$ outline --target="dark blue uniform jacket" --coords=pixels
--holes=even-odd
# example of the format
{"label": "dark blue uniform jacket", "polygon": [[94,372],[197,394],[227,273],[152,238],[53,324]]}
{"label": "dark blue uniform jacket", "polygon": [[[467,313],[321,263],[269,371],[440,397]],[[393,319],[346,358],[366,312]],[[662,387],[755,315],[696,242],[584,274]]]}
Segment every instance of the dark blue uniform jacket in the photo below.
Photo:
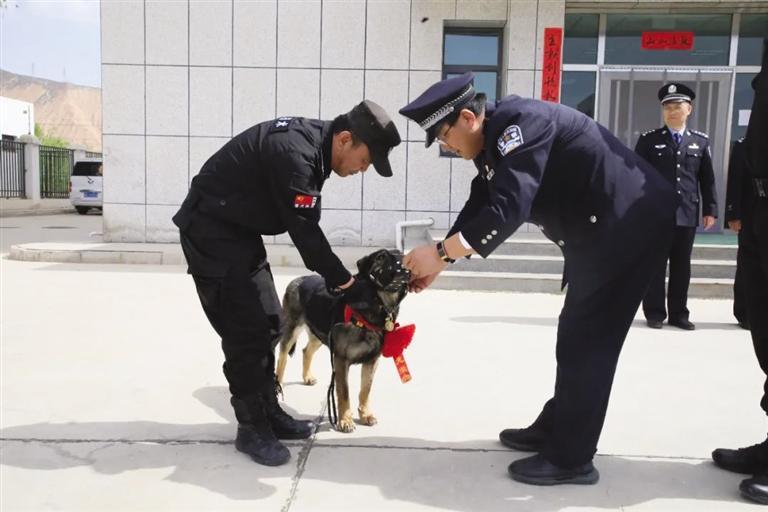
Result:
{"label": "dark blue uniform jacket", "polygon": [[589,293],[632,265],[642,253],[656,244],[660,233],[667,234],[671,228],[677,203],[672,187],[659,173],[618,140],[606,129],[578,111],[562,105],[518,97],[513,95],[487,106],[485,126],[485,149],[474,161],[479,173],[472,181],[470,195],[449,234],[459,231],[477,253],[486,258],[524,222],[538,223],[546,236],[562,247],[565,261],[563,280],[583,293]]}
{"label": "dark blue uniform jacket", "polygon": [[664,127],[642,134],[637,141],[635,151],[658,170],[675,188],[680,200],[676,215],[677,226],[696,227],[699,223],[700,215],[717,217],[718,213],[714,171],[712,164],[710,144],[707,136],[701,132],[685,129],[680,145],[676,145],[668,128]]}

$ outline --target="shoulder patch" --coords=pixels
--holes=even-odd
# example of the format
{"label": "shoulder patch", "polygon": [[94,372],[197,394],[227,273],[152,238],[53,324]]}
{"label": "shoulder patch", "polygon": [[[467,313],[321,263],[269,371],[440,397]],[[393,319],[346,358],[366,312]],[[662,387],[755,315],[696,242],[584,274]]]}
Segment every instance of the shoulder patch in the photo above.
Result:
{"label": "shoulder patch", "polygon": [[286,131],[290,128],[294,121],[294,117],[280,117],[272,122],[267,132],[270,133]]}
{"label": "shoulder patch", "polygon": [[699,131],[693,130],[689,130],[693,133],[700,136],[705,138],[708,139],[708,135],[705,133]]}
{"label": "shoulder patch", "polygon": [[317,207],[318,197],[316,196],[301,194],[295,194],[293,207],[295,208],[304,209],[313,208]]}
{"label": "shoulder patch", "polygon": [[524,143],[522,133],[518,125],[511,125],[506,128],[497,141],[497,147],[502,157],[508,154],[516,148]]}

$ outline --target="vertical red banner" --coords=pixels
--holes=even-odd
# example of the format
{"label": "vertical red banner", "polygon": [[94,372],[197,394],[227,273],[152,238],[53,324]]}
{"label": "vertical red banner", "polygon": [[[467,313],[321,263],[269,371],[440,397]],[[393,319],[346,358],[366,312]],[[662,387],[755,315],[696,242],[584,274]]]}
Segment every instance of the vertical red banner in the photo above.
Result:
{"label": "vertical red banner", "polygon": [[551,27],[544,30],[543,58],[542,71],[542,82],[541,97],[543,101],[559,102],[560,92],[561,69],[562,57],[562,43],[563,29]]}

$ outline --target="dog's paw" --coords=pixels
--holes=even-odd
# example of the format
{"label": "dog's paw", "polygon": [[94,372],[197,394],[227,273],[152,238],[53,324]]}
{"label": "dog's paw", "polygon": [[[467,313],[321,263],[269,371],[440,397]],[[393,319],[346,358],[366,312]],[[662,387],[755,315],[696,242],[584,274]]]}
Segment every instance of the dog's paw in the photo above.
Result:
{"label": "dog's paw", "polygon": [[310,374],[306,374],[308,375],[303,376],[303,380],[304,384],[308,386],[312,386],[316,384],[317,383],[317,379],[312,375]]}
{"label": "dog's paw", "polygon": [[369,426],[372,426],[378,423],[378,422],[377,418],[371,413],[367,413],[369,414],[362,415],[360,416],[360,420],[361,424]]}
{"label": "dog's paw", "polygon": [[339,419],[337,426],[337,430],[341,432],[348,433],[352,433],[355,429],[355,423],[350,415]]}

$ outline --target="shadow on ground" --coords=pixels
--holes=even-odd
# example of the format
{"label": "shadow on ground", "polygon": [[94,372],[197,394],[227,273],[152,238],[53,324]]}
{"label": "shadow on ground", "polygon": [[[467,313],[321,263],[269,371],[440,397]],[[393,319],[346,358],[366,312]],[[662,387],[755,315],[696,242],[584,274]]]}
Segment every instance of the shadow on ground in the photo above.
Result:
{"label": "shadow on ground", "polygon": [[[398,437],[356,437],[356,444],[364,442],[366,446],[323,444],[322,434],[313,440],[289,443],[293,457],[289,464],[275,469],[259,466],[235,451],[231,440],[235,427],[224,386],[199,389],[194,396],[222,416],[224,423],[172,424],[146,421],[86,423],[41,423],[4,428],[0,432],[3,441],[0,453],[0,464],[36,470],[56,470],[86,466],[103,475],[114,475],[135,470],[169,468],[165,480],[188,485],[196,485],[235,500],[261,500],[280,492],[289,497],[292,480],[300,474],[299,489],[310,485],[316,492],[299,493],[299,501],[320,495],[317,488],[331,483],[337,493],[340,485],[375,488],[396,509],[407,503],[463,512],[509,510],[540,512],[559,510],[566,507],[591,507],[613,509],[660,500],[691,500],[707,502],[710,510],[719,502],[740,502],[737,490],[739,476],[720,471],[707,461],[693,460],[688,461],[608,456],[598,456],[595,461],[603,477],[597,486],[562,486],[546,488],[519,484],[506,477],[506,466],[513,460],[527,455],[515,451],[478,449],[476,441],[436,444],[432,441],[420,448],[420,440]],[[301,501],[301,509],[313,509],[313,503]]]}

